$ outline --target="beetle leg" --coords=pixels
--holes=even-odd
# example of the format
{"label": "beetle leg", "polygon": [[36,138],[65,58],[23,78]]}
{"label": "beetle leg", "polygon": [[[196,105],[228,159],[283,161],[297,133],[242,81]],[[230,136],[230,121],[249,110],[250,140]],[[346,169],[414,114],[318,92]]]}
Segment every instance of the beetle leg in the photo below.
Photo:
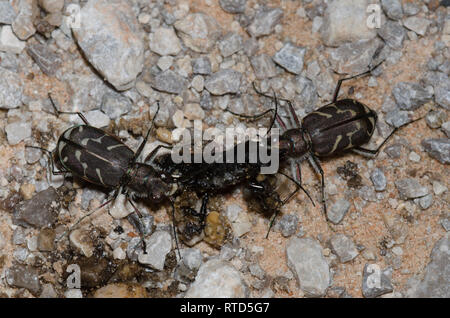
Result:
{"label": "beetle leg", "polygon": [[139,156],[144,148],[145,145],[148,139],[150,133],[154,125],[155,120],[159,112],[160,108],[160,105],[158,100],[157,105],[157,109],[152,121],[151,125],[144,139],[140,145],[138,149],[133,158],[133,162],[137,161],[136,160]]}
{"label": "beetle leg", "polygon": [[176,228],[175,211],[175,206],[173,201],[171,200],[169,200],[172,208],[172,224],[174,236],[176,246],[178,253],[178,255],[181,262],[182,260],[182,259],[179,247],[177,232]]}
{"label": "beetle leg", "polygon": [[56,115],[58,118],[60,114],[67,114],[74,115],[78,115],[80,118],[86,125],[91,126],[85,117],[81,112],[67,112],[58,110],[56,106],[52,97],[51,98],[51,93],[48,93],[48,96],[54,109],[56,113]]}
{"label": "beetle leg", "polygon": [[291,120],[293,120],[293,125],[298,128],[302,127],[301,126],[299,119],[296,113],[295,114],[295,110],[291,101],[288,101],[289,111],[290,109]]}
{"label": "beetle leg", "polygon": [[159,145],[154,148],[149,155],[145,158],[144,163],[147,163],[148,161],[152,162],[156,156],[157,153],[159,149],[163,148],[171,150],[174,147],[163,145]]}
{"label": "beetle leg", "polygon": [[311,165],[316,172],[317,173],[321,175],[321,188],[322,202],[324,210],[325,216],[327,212],[325,196],[325,188],[324,173],[317,158],[312,154],[311,153],[308,157],[308,159]]}
{"label": "beetle leg", "polygon": [[333,96],[332,103],[334,103],[338,100],[337,99],[340,89],[342,82],[353,79],[366,76],[367,75],[371,74],[371,72],[377,68],[383,61],[382,61],[376,65],[368,70],[368,71],[352,76],[347,78],[339,79]]}

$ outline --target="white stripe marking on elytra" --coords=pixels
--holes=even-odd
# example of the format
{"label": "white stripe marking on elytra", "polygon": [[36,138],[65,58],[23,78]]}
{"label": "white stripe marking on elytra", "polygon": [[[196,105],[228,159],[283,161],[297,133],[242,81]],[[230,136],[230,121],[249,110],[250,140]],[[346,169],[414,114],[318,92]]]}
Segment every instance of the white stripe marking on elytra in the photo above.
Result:
{"label": "white stripe marking on elytra", "polygon": [[101,172],[100,174],[100,169],[98,168],[96,168],[96,172],[99,178],[101,183],[104,184],[103,180],[102,179]]}

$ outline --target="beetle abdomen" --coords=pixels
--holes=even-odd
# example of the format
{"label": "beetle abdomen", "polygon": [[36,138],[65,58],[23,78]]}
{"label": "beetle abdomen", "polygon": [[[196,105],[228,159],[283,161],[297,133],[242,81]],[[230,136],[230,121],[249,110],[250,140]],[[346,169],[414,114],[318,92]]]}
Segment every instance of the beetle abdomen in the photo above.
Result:
{"label": "beetle abdomen", "polygon": [[368,142],[374,131],[377,116],[371,109],[355,100],[345,99],[332,104],[322,107],[306,116],[302,122],[302,127],[309,133],[312,143],[312,150],[316,156],[325,156],[330,155],[356,147]]}
{"label": "beetle abdomen", "polygon": [[122,177],[127,171],[130,162],[134,155],[133,151],[117,138],[108,134],[102,130],[91,126],[83,125],[70,127],[62,134],[58,141],[57,148],[58,158],[64,167],[76,175],[90,182],[110,188],[115,187],[119,185]]}

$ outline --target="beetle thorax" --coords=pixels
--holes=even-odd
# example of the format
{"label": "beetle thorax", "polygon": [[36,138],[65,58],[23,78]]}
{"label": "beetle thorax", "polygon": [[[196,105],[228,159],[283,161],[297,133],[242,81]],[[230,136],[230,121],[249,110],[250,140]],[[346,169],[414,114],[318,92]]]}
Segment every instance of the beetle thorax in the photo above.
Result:
{"label": "beetle thorax", "polygon": [[280,137],[280,156],[298,157],[302,156],[307,153],[310,149],[311,145],[311,141],[309,135],[306,131],[301,128],[295,128],[285,131]]}

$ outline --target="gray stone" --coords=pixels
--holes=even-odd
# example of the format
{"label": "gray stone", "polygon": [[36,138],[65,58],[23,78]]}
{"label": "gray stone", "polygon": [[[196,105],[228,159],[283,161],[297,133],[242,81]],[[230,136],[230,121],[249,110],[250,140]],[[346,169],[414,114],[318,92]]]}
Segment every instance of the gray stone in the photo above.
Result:
{"label": "gray stone", "polygon": [[138,259],[139,263],[149,265],[154,269],[162,271],[164,267],[166,256],[172,249],[172,237],[168,232],[164,231],[155,231],[149,238],[145,240],[146,244],[146,253],[139,254]]}
{"label": "gray stone", "polygon": [[118,0],[113,2],[104,0],[88,1],[86,5],[80,10],[80,27],[75,27],[72,29],[78,44],[93,67],[110,83],[118,90],[125,90],[131,88],[134,84],[137,75],[142,71],[144,63],[144,44],[141,31],[140,26],[132,9],[125,0]]}
{"label": "gray stone", "polygon": [[426,89],[420,85],[416,83],[406,82],[400,82],[395,85],[392,91],[394,97],[398,106],[403,110],[414,110],[431,100],[432,94]]}
{"label": "gray stone", "polygon": [[450,236],[447,234],[435,244],[431,253],[431,260],[425,269],[425,275],[422,281],[416,286],[412,290],[408,291],[408,296],[420,298],[450,298],[450,292]]}
{"label": "gray stone", "polygon": [[433,110],[428,113],[427,114],[425,118],[427,125],[431,128],[440,128],[443,123],[447,120],[447,113],[441,110]]}
{"label": "gray stone", "polygon": [[268,35],[272,33],[275,27],[279,23],[283,16],[283,10],[279,8],[270,8],[264,7],[256,13],[255,17],[253,22],[249,25],[248,30],[251,36],[256,37],[260,37],[266,35]]}
{"label": "gray stone", "polygon": [[32,58],[42,71],[44,73],[49,76],[54,76],[61,65],[62,61],[60,57],[57,53],[52,52],[48,47],[42,44],[38,43],[34,43],[27,47],[27,52]]}
{"label": "gray stone", "polygon": [[154,89],[165,92],[175,94],[181,94],[188,84],[187,80],[181,76],[171,70],[166,70],[155,77],[151,84]]}
{"label": "gray stone", "polygon": [[226,34],[222,40],[218,43],[218,47],[223,57],[227,57],[230,56],[239,51],[243,48],[243,42],[242,37],[238,34],[233,32],[229,32],[231,33]]}
{"label": "gray stone", "polygon": [[386,178],[382,170],[378,168],[377,168],[373,170],[370,176],[371,179],[373,184],[376,191],[384,191],[386,188],[387,183]]}
{"label": "gray stone", "polygon": [[403,146],[399,144],[395,144],[390,146],[389,146],[384,149],[384,151],[389,157],[394,158],[399,158],[401,155],[402,147]]}
{"label": "gray stone", "polygon": [[371,62],[373,61],[373,57],[376,51],[384,45],[380,39],[376,38],[369,40],[362,40],[350,43],[342,44],[337,48],[328,50],[330,53],[329,60],[334,70],[339,73],[354,74],[358,74],[369,70]]}
{"label": "gray stone", "polygon": [[303,76],[298,76],[295,78],[296,92],[299,94],[297,99],[299,106],[304,107],[308,112],[313,110],[317,104],[318,98],[318,94],[315,86],[313,81]]}
{"label": "gray stone", "polygon": [[8,0],[4,0],[0,1],[0,24],[8,24],[8,25],[12,24],[16,16],[17,15],[12,6]]}
{"label": "gray stone", "polygon": [[318,297],[325,295],[327,289],[330,283],[330,270],[327,262],[322,253],[322,248],[318,242],[311,238],[299,238],[295,237],[290,239],[286,246],[287,262],[289,267],[296,277],[301,289],[307,296]]}
{"label": "gray stone", "polygon": [[450,121],[446,121],[448,122],[443,123],[441,127],[441,128],[449,139],[450,137]]}
{"label": "gray stone", "polygon": [[157,28],[154,32],[150,34],[150,49],[154,52],[162,56],[169,55],[177,55],[181,50],[181,45],[180,41],[172,28]]}
{"label": "gray stone", "polygon": [[219,3],[222,9],[227,12],[230,13],[234,14],[238,13],[242,13],[245,11],[246,5],[247,0],[219,0]]}
{"label": "gray stone", "polygon": [[111,118],[100,110],[93,110],[88,112],[85,115],[86,119],[93,127],[97,127],[99,128],[108,126]]}
{"label": "gray stone", "polygon": [[425,210],[429,208],[432,204],[433,202],[433,198],[432,194],[429,194],[419,199],[419,204],[421,208]]}
{"label": "gray stone", "polygon": [[385,120],[388,124],[394,127],[399,127],[408,123],[412,121],[412,120],[409,115],[408,111],[399,110],[397,109],[386,113]]}
{"label": "gray stone", "polygon": [[213,95],[223,95],[229,93],[236,93],[239,91],[242,75],[240,72],[235,71],[231,69],[225,69],[217,72],[211,75],[206,79],[205,84],[206,89]]}
{"label": "gray stone", "polygon": [[109,118],[114,119],[118,118],[132,110],[132,105],[129,98],[117,93],[113,92],[109,92],[103,96],[102,101],[101,109]]}
{"label": "gray stone", "polygon": [[51,13],[61,12],[64,6],[64,0],[39,0],[39,3],[40,5],[46,12]]}
{"label": "gray stone", "polygon": [[213,105],[213,104],[212,100],[211,95],[208,91],[204,90],[203,91],[200,100],[200,105],[203,109],[207,110],[212,109]]}
{"label": "gray stone", "polygon": [[237,270],[227,261],[217,258],[213,258],[202,265],[198,271],[196,278],[186,293],[185,298],[209,298],[213,297],[236,298],[248,297],[249,293],[248,289],[238,270]]}
{"label": "gray stone", "polygon": [[11,145],[16,145],[22,141],[26,139],[31,137],[31,132],[32,134],[31,127],[32,123],[30,122],[15,122],[10,124],[6,125],[5,130],[7,137],[8,143]]}
{"label": "gray stone", "polygon": [[424,148],[427,153],[433,158],[444,164],[450,163],[450,138],[441,138],[439,139],[430,138],[422,140],[421,144]]}
{"label": "gray stone", "polygon": [[435,87],[434,86],[435,99],[436,103],[440,105],[442,107],[448,110],[450,110],[450,85],[442,83],[442,84]]}
{"label": "gray stone", "polygon": [[255,73],[256,78],[259,79],[264,79],[273,77],[277,75],[277,70],[273,61],[267,54],[259,54],[261,55],[252,56],[250,59],[251,64]]}
{"label": "gray stone", "polygon": [[422,36],[425,35],[429,25],[431,24],[431,21],[424,18],[412,16],[407,18],[403,21],[403,25],[408,29],[415,32],[417,34]]}
{"label": "gray stone", "polygon": [[284,68],[288,71],[295,74],[300,74],[303,69],[304,60],[304,56],[306,52],[306,48],[296,46],[290,43],[286,43],[281,50],[276,53],[273,59],[276,63]]}
{"label": "gray stone", "polygon": [[8,52],[16,54],[20,54],[23,50],[25,48],[26,42],[24,41],[19,40],[13,32],[11,26],[7,25],[0,27],[0,51]]}
{"label": "gray stone", "polygon": [[211,63],[208,57],[204,56],[202,57],[197,58],[193,60],[192,59],[192,63],[193,73],[196,74],[207,75],[211,74]]}
{"label": "gray stone", "polygon": [[15,73],[11,71],[4,68],[0,67],[0,108],[9,109],[19,107],[21,104],[23,89],[23,83],[21,77]]}
{"label": "gray stone", "polygon": [[256,55],[257,52],[259,48],[258,40],[252,37],[251,37],[245,41],[243,45],[244,54],[250,57]]}
{"label": "gray stone", "polygon": [[355,244],[351,239],[343,234],[335,234],[330,240],[330,245],[333,252],[338,256],[341,263],[344,263],[352,260],[359,254]]}
{"label": "gray stone", "polygon": [[333,223],[335,224],[339,224],[343,219],[346,214],[350,208],[351,204],[347,200],[343,199],[339,199],[330,207],[332,208],[327,209],[327,219]]}
{"label": "gray stone", "polygon": [[258,263],[254,263],[250,265],[249,266],[249,270],[252,275],[262,280],[264,279],[266,275],[264,271],[260,266]]}
{"label": "gray stone", "polygon": [[39,274],[37,269],[32,267],[20,265],[15,265],[15,266],[8,268],[6,272],[5,278],[8,285],[19,288],[24,288],[30,291],[33,295],[38,296],[41,289],[41,286],[39,280]]}
{"label": "gray stone", "polygon": [[294,214],[284,214],[276,224],[274,227],[274,230],[280,231],[283,236],[285,237],[289,237],[295,234],[298,228],[299,218]]}
{"label": "gray stone", "polygon": [[420,7],[417,3],[408,1],[407,1],[403,3],[403,11],[406,16],[411,16],[415,15],[420,12]]}
{"label": "gray stone", "polygon": [[13,224],[20,225],[26,227],[32,226],[37,228],[50,227],[53,225],[56,220],[56,216],[59,210],[59,205],[60,199],[58,194],[53,187],[49,187],[49,188],[34,195],[32,199],[19,203],[15,208],[13,218]]}
{"label": "gray stone", "polygon": [[378,31],[378,35],[385,41],[388,46],[394,49],[401,49],[403,46],[403,42],[406,36],[406,32],[402,25],[399,22],[387,20],[381,27]]}
{"label": "gray stone", "polygon": [[35,34],[36,30],[34,26],[35,19],[39,16],[39,7],[38,9],[37,1],[33,0],[22,0],[18,2],[18,13],[12,24],[12,28],[17,37],[22,40],[26,40]]}
{"label": "gray stone", "polygon": [[203,13],[191,13],[181,20],[177,21],[174,25],[185,45],[192,50],[199,53],[207,53],[212,50],[222,33],[220,26],[215,19]]}
{"label": "gray stone", "polygon": [[398,20],[402,18],[403,16],[402,4],[400,0],[381,0],[382,7],[384,11],[389,18],[393,20]]}
{"label": "gray stone", "polygon": [[329,3],[325,13],[323,23],[320,31],[322,40],[325,45],[336,47],[347,42],[353,42],[364,39],[368,40],[376,37],[376,28],[369,28],[367,21],[368,16],[366,12],[369,4],[368,0],[342,0]]}
{"label": "gray stone", "polygon": [[363,271],[362,290],[363,296],[367,298],[374,298],[393,291],[393,287],[391,281],[392,273],[392,269],[388,268],[382,271],[377,264],[366,264]]}
{"label": "gray stone", "polygon": [[450,231],[450,219],[446,218],[445,219],[441,219],[440,222],[441,225],[447,233],[448,232]]}
{"label": "gray stone", "polygon": [[406,178],[404,179],[400,179],[395,181],[395,184],[399,192],[401,198],[406,199],[412,199],[422,197],[428,194],[429,192],[427,188],[427,187],[421,185],[417,180],[410,178]]}

